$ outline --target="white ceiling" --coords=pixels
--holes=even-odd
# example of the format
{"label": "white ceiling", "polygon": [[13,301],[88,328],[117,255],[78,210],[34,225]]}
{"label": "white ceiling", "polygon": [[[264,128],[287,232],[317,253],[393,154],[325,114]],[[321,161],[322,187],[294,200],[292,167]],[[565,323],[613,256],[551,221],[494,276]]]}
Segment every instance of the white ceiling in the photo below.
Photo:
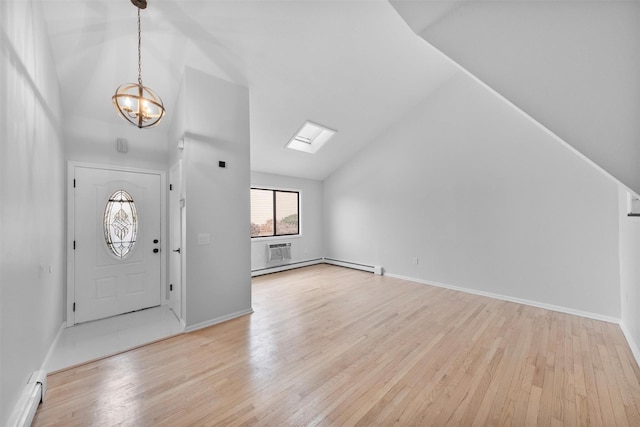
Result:
{"label": "white ceiling", "polygon": [[[454,66],[415,34],[386,0],[282,1],[227,1],[149,0],[149,7],[142,11],[142,75],[144,83],[163,97],[168,116],[158,129],[168,130],[184,67],[189,66],[250,88],[251,106],[251,170],[316,179],[323,179],[455,73]],[[40,0],[43,4],[45,17],[62,92],[63,113],[68,116],[81,115],[127,126],[116,114],[111,104],[111,96],[119,84],[137,80],[136,8],[127,0]],[[288,150],[285,145],[306,119],[339,131],[337,135],[314,155]]]}

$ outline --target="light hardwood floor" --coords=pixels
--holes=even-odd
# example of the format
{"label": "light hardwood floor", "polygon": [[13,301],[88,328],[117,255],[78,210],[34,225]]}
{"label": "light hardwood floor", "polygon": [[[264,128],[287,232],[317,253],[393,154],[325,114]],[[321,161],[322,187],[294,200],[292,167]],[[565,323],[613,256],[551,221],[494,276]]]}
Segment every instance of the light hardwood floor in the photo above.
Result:
{"label": "light hardwood floor", "polygon": [[49,376],[46,402],[39,408],[34,425],[95,426],[276,425],[394,425],[420,426],[497,425],[563,425],[640,426],[640,372],[618,325],[337,267],[320,265],[253,279],[253,314],[202,330],[186,334]]}

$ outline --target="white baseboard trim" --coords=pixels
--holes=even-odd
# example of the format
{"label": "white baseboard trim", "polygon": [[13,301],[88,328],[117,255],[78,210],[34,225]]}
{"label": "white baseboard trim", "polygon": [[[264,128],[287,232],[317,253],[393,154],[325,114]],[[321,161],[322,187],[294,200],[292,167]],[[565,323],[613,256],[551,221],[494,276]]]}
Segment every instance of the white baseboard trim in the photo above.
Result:
{"label": "white baseboard trim", "polygon": [[40,369],[46,372],[49,372],[48,368],[49,362],[60,338],[63,332],[66,327],[66,321],[63,321],[60,326],[58,331],[44,359]]}
{"label": "white baseboard trim", "polygon": [[628,329],[625,323],[621,321],[619,324],[622,331],[630,348],[638,366],[640,366],[640,348],[634,339],[631,333]]}
{"label": "white baseboard trim", "polygon": [[202,322],[189,326],[185,327],[185,332],[187,333],[191,332],[211,326],[239,317],[252,313],[253,313],[253,308],[243,310],[239,311],[223,316]]}
{"label": "white baseboard trim", "polygon": [[307,261],[302,261],[294,263],[276,266],[252,271],[251,274],[252,277],[284,271],[304,267],[319,264],[325,261],[321,258]]}
{"label": "white baseboard trim", "polygon": [[414,282],[453,290],[487,297],[521,304],[549,310],[564,313],[607,322],[619,324],[620,319],[595,313],[588,312],[529,300],[482,291],[456,286],[449,285],[437,282],[414,278],[385,272],[385,275],[391,277]]}

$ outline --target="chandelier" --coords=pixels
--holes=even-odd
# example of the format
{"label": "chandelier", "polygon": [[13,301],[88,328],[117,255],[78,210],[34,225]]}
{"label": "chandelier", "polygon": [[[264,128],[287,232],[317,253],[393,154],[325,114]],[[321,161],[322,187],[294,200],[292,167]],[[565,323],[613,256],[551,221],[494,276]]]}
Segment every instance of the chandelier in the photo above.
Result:
{"label": "chandelier", "polygon": [[132,4],[138,9],[137,14],[138,18],[137,22],[138,26],[138,83],[125,83],[119,86],[112,98],[113,103],[120,116],[130,123],[140,128],[144,128],[157,125],[166,113],[161,99],[154,91],[143,85],[141,74],[141,29],[140,10],[147,8],[147,0],[131,0]]}

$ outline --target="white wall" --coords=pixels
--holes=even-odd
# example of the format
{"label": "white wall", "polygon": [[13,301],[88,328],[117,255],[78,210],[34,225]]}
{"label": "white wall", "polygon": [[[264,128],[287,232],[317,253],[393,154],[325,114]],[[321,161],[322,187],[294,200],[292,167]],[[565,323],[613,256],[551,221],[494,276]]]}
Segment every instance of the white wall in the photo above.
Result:
{"label": "white wall", "polygon": [[[453,59],[635,191],[640,193],[640,144],[640,128],[637,124],[640,108],[640,3],[629,1],[523,1],[511,2],[471,1],[459,5],[425,28],[419,28],[416,9],[407,18],[423,38]],[[431,7],[437,7],[439,2],[421,2],[422,14],[428,15]],[[414,7],[412,3],[395,2],[397,8]]]}
{"label": "white wall", "polygon": [[[381,265],[389,273],[561,307],[602,317],[620,318],[618,251],[618,196],[616,184],[486,88],[461,73],[372,143],[369,147],[324,181],[325,250],[328,257],[371,265]],[[412,263],[412,257],[418,257],[418,265]]]}
{"label": "white wall", "polygon": [[1,40],[0,123],[1,213],[0,348],[0,425],[5,425],[32,372],[41,368],[48,350],[63,322],[64,212],[64,171],[59,90],[39,1],[20,1],[0,2]]}
{"label": "white wall", "polygon": [[[167,135],[169,128],[169,116],[154,128],[139,129],[123,120],[113,121],[102,121],[79,116],[65,117],[64,125],[65,157],[68,160],[127,167],[168,171]],[[117,152],[116,147],[117,138],[125,138],[128,142],[128,153]],[[114,108],[113,112],[114,118],[117,114]]]}
{"label": "white wall", "polygon": [[[250,180],[249,161],[249,93],[248,89],[189,68],[185,72],[185,148],[182,154],[186,205],[186,249],[185,253],[186,283],[186,320],[187,328],[198,326],[251,310],[250,220],[249,199]],[[200,244],[200,235],[209,235],[210,244]],[[226,168],[218,167],[218,161],[226,161]],[[177,134],[183,133],[176,129]]]}
{"label": "white wall", "polygon": [[183,137],[186,130],[186,118],[187,110],[185,96],[186,98],[185,77],[183,73],[183,77],[180,82],[179,92],[175,104],[176,111],[172,115],[170,119],[170,124],[167,141],[167,148],[168,165],[170,169],[178,160],[182,158],[183,151],[178,149],[178,140]]}
{"label": "white wall", "polygon": [[[297,178],[258,172],[251,172],[251,187],[269,188],[300,191],[301,202],[300,215],[301,235],[292,237],[262,238],[251,238],[251,267],[252,271],[294,263],[318,259],[323,257],[322,210],[322,181]],[[292,259],[282,262],[267,262],[266,255],[266,244],[279,242],[291,242]]]}
{"label": "white wall", "polygon": [[619,245],[621,296],[621,324],[624,332],[638,362],[640,363],[640,239],[640,217],[627,217],[629,192],[620,187],[619,194]]}

